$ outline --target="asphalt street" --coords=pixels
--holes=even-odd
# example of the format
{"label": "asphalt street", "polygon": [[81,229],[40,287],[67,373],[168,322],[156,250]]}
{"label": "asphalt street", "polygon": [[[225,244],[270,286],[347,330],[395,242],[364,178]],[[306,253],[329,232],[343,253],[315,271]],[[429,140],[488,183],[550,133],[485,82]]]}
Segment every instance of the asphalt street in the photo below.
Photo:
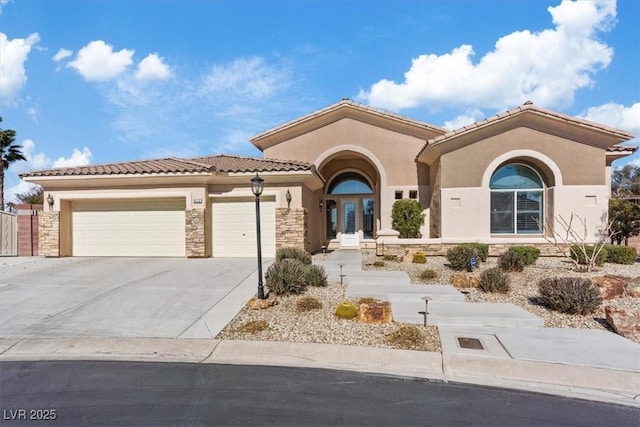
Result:
{"label": "asphalt street", "polygon": [[44,361],[40,362],[0,362],[0,424],[9,426],[48,425],[81,426],[175,426],[278,425],[408,426],[417,425],[530,426],[639,426],[640,409],[603,403],[510,390],[330,370],[206,364],[70,361]]}

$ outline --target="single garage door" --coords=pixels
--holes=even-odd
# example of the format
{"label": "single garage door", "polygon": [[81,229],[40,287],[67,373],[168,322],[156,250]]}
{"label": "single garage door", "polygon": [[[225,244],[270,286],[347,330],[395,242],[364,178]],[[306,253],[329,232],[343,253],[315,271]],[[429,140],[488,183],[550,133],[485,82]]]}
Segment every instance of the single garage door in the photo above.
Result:
{"label": "single garage door", "polygon": [[74,256],[185,256],[185,199],[158,199],[157,200],[85,201],[72,202],[72,250]]}
{"label": "single garage door", "polygon": [[[212,229],[213,257],[257,257],[257,251],[255,197],[247,198],[226,198],[214,199],[212,206]],[[260,197],[262,253],[263,257],[275,257],[275,198]]]}

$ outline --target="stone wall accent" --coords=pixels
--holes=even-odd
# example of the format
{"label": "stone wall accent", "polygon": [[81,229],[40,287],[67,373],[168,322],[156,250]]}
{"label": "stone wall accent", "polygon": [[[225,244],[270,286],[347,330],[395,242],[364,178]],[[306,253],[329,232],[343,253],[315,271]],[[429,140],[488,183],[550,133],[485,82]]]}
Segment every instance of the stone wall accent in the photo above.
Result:
{"label": "stone wall accent", "polygon": [[190,258],[206,257],[206,234],[205,211],[204,209],[187,209],[185,212],[185,232],[186,256]]}
{"label": "stone wall accent", "polygon": [[[428,256],[445,256],[448,250],[460,244],[457,243],[427,243],[423,244],[417,243],[403,244],[402,239],[398,239],[397,243],[382,242],[377,244],[377,249],[376,253],[381,256],[386,255],[395,255],[400,259],[411,260],[414,253],[421,251]],[[521,243],[513,244],[499,244],[489,244],[489,256],[498,256],[507,250],[512,246],[534,246],[541,250],[540,256],[547,256],[554,257],[565,256],[552,244],[525,244]]]}
{"label": "stone wall accent", "polygon": [[307,237],[308,217],[308,210],[305,208],[276,208],[276,250],[283,247],[295,247],[306,250],[309,250],[309,242]]}
{"label": "stone wall accent", "polygon": [[440,238],[441,226],[441,173],[440,160],[437,166],[436,173],[432,190],[429,211],[429,236],[424,236],[422,237],[436,238]]}
{"label": "stone wall accent", "polygon": [[60,211],[41,211],[39,217],[38,225],[39,241],[39,256],[56,257],[60,256]]}

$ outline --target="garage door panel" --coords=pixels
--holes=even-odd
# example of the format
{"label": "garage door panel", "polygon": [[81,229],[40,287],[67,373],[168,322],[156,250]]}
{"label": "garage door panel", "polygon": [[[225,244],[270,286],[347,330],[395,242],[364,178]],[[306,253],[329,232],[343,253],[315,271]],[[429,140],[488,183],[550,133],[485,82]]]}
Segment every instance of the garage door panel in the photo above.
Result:
{"label": "garage door panel", "polygon": [[[255,257],[257,253],[256,243],[257,237],[256,230],[255,199],[223,199],[212,202],[212,244],[214,257]],[[260,199],[262,253],[263,257],[275,257],[275,199]]]}
{"label": "garage door panel", "polygon": [[78,256],[185,256],[185,199],[168,199],[166,200],[131,201],[91,202],[74,202],[72,206],[72,233],[73,255]]}

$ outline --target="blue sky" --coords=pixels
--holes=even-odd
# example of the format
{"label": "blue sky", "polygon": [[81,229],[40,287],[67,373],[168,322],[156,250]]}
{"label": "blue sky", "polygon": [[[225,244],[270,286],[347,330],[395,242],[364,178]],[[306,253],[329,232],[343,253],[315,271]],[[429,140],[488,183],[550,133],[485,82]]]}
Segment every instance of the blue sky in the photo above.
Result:
{"label": "blue sky", "polygon": [[[26,170],[172,156],[193,156],[226,153],[261,155],[248,141],[252,135],[339,101],[344,97],[444,127],[456,128],[532,100],[535,104],[640,134],[640,2],[636,0],[517,0],[276,0],[230,1],[180,0],[0,0],[0,102],[3,128],[15,129],[29,161],[13,164],[6,176],[6,198],[28,189],[16,174]],[[640,164],[640,153],[618,162]]]}

